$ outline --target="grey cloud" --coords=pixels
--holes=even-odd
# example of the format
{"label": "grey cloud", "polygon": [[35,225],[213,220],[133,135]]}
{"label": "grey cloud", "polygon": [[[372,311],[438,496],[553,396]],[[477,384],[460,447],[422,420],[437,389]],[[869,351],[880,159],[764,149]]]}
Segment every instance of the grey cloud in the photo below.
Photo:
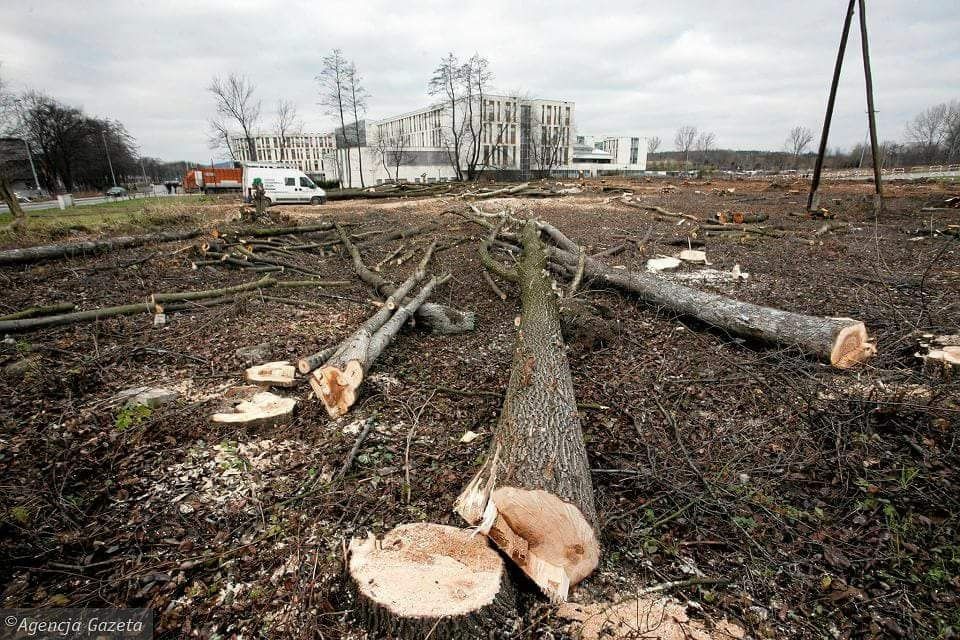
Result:
{"label": "grey cloud", "polygon": [[[499,89],[576,101],[578,127],[585,131],[662,136],[668,148],[678,125],[691,124],[716,132],[718,145],[739,148],[781,148],[789,128],[797,123],[819,129],[842,20],[843,3],[823,0],[802,3],[689,1],[672,3],[628,2],[511,2],[492,0],[480,3],[353,1],[295,2],[136,2],[108,0],[94,3],[54,2],[21,3],[6,12],[0,27],[0,59],[4,76],[17,86],[41,89],[97,114],[123,120],[149,156],[207,160],[205,122],[213,107],[204,89],[213,74],[240,71],[255,79],[264,102],[265,121],[278,97],[294,100],[308,128],[329,129],[334,124],[317,105],[315,78],[322,56],[337,46],[358,63],[371,93],[370,116],[377,117],[413,109],[427,102],[426,82],[440,57],[451,50],[465,57],[477,51],[490,58]],[[902,138],[905,121],[928,105],[960,96],[960,4],[949,2],[872,0],[868,7],[881,138]],[[863,140],[866,123],[859,36],[852,36],[839,95],[832,146],[847,146]]]}

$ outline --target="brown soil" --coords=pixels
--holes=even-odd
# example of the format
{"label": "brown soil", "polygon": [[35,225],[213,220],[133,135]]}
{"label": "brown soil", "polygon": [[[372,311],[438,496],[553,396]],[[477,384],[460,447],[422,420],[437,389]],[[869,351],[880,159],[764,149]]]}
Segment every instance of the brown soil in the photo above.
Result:
{"label": "brown soil", "polygon": [[[345,256],[308,254],[295,258],[329,279],[352,280],[346,288],[286,290],[282,295],[326,305],[302,309],[254,297],[229,305],[170,314],[164,327],[138,315],[15,335],[0,350],[0,368],[33,356],[24,376],[0,376],[0,580],[3,606],[120,606],[153,608],[159,637],[363,637],[351,616],[342,563],[344,541],[416,520],[460,526],[450,507],[485,451],[499,411],[497,396],[452,394],[437,387],[501,393],[508,380],[518,303],[512,284],[498,283],[511,297],[501,302],[483,280],[476,246],[482,230],[447,211],[464,205],[453,199],[329,203],[321,208],[280,208],[283,216],[354,222],[354,234],[442,221],[440,231],[363,250],[372,265],[403,245],[420,250],[433,239],[475,238],[437,253],[432,268],[453,276],[431,299],[479,314],[477,332],[441,337],[407,327],[375,365],[350,413],[334,421],[304,386],[275,392],[299,398],[292,422],[258,428],[210,423],[210,415],[245,393],[239,348],[266,342],[266,361],[295,360],[345,338],[371,311],[371,291],[356,279]],[[584,427],[601,525],[602,556],[597,571],[573,590],[578,603],[618,601],[649,585],[701,576],[725,581],[671,589],[689,618],[712,630],[709,620],[729,619],[758,637],[954,637],[960,627],[960,378],[929,378],[916,355],[916,332],[959,333],[960,240],[929,232],[960,222],[960,212],[919,213],[955,193],[938,184],[889,186],[886,213],[875,221],[868,184],[844,183],[825,186],[821,203],[850,228],[821,235],[814,244],[768,237],[703,237],[712,268],[728,273],[737,263],[750,279],[690,279],[691,285],[791,311],[861,319],[876,339],[879,353],[863,367],[840,372],[793,351],[747,343],[612,291],[583,288],[619,330],[615,340],[570,347],[569,356],[578,402],[610,407],[584,411]],[[239,271],[209,267],[192,270],[186,242],[4,270],[0,275],[0,312],[70,300],[81,309],[143,301],[153,292],[218,288],[254,279]],[[639,270],[651,256],[675,254],[692,227],[605,199],[609,193],[586,193],[562,198],[484,201],[487,212],[505,206],[546,218],[595,253],[633,237],[641,246],[603,261]],[[645,202],[705,218],[725,209],[767,213],[766,228],[781,227],[808,239],[823,222],[802,216],[804,185],[761,182],[640,183],[633,192]],[[568,637],[572,632],[551,606],[535,600],[519,614],[510,637]],[[110,401],[120,390],[147,385],[175,388],[180,399],[148,413],[130,413]],[[375,423],[343,483],[334,480],[366,419]],[[384,276],[401,282],[420,255],[383,265]],[[239,207],[210,206],[212,226]],[[467,445],[458,441],[468,429],[481,435]],[[703,267],[685,264],[675,278]]]}

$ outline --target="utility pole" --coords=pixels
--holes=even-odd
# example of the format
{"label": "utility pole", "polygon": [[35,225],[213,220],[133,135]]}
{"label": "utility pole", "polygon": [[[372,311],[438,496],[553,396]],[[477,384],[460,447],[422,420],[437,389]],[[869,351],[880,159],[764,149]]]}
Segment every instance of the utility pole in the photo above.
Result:
{"label": "utility pole", "polygon": [[817,208],[819,204],[818,191],[823,164],[834,107],[840,75],[856,0],[849,0],[849,3],[842,32],[830,91],[826,111],[819,149],[812,180],[810,193],[808,198],[807,209],[812,211]]}
{"label": "utility pole", "polygon": [[872,73],[869,55],[868,38],[865,11],[865,0],[850,0],[845,19],[827,106],[819,150],[807,205],[808,210],[815,210],[819,205],[818,190],[839,79],[855,5],[859,6],[859,18],[868,112],[868,120],[874,171],[875,190],[874,207],[877,214],[882,210],[882,190],[873,93]]}
{"label": "utility pole", "polygon": [[865,83],[868,111],[868,117],[875,185],[874,207],[876,215],[880,213],[883,205],[882,194],[881,174],[876,126],[871,65],[870,62],[866,19],[865,12],[865,0],[859,0],[859,18],[865,79]]}
{"label": "utility pole", "polygon": [[114,187],[118,186],[117,185],[116,180],[107,144],[105,135],[105,131],[102,130],[101,133],[103,142],[105,149],[108,162]]}
{"label": "utility pole", "polygon": [[26,149],[34,180],[36,190],[40,192],[40,186],[37,173],[32,155],[28,141],[24,138],[24,142]]}

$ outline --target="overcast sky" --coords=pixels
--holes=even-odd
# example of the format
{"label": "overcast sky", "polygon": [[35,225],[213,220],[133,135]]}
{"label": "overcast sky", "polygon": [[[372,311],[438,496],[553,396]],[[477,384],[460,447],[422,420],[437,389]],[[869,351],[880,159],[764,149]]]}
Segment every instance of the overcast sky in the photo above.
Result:
{"label": "overcast sky", "polygon": [[[329,130],[334,123],[317,105],[315,77],[322,57],[337,46],[358,64],[370,93],[369,118],[380,118],[426,105],[426,83],[440,58],[450,50],[465,58],[477,51],[490,60],[496,89],[576,102],[576,126],[581,133],[661,136],[664,149],[671,149],[676,128],[687,123],[716,133],[718,147],[781,149],[791,126],[804,125],[819,133],[846,3],[841,0],[811,0],[804,2],[745,1],[609,2],[580,1],[384,2],[368,0],[295,2],[110,0],[53,2],[22,0],[9,3],[0,22],[0,72],[14,87],[39,89],[99,116],[119,119],[138,140],[144,155],[199,161],[209,159],[204,123],[214,112],[206,87],[214,73],[242,72],[254,80],[263,101],[265,126],[269,126],[277,97],[294,100],[307,129]],[[960,1],[868,0],[868,16],[880,139],[903,139],[905,122],[927,106],[960,97]],[[866,138],[866,117],[860,40],[854,19],[830,145],[848,147]]]}

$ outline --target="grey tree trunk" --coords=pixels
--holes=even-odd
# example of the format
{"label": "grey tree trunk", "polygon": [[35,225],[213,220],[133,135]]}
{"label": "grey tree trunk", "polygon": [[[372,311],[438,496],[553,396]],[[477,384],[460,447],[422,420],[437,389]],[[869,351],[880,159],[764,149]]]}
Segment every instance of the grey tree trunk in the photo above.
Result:
{"label": "grey tree trunk", "polygon": [[[853,319],[813,316],[761,306],[690,288],[656,275],[611,269],[588,257],[585,267],[585,275],[636,295],[648,303],[664,307],[714,326],[735,335],[755,340],[797,348],[839,368],[850,368],[875,354],[876,348],[869,340],[864,324]],[[576,264],[577,256],[560,248],[551,252],[551,256],[568,267]]]}
{"label": "grey tree trunk", "polygon": [[516,280],[520,289],[522,312],[511,374],[488,460],[456,500],[455,510],[470,524],[479,527],[554,601],[566,600],[569,588],[593,572],[599,559],[595,504],[584,441],[561,330],[558,302],[545,271],[547,256],[534,222],[528,222],[523,231],[523,254],[515,271],[501,268],[498,273]]}
{"label": "grey tree trunk", "polygon": [[141,246],[146,244],[176,241],[193,238],[202,232],[198,229],[182,232],[167,232],[134,236],[122,236],[104,240],[67,244],[46,245],[0,251],[0,265],[22,264],[50,259],[57,259],[98,253],[121,248]]}

